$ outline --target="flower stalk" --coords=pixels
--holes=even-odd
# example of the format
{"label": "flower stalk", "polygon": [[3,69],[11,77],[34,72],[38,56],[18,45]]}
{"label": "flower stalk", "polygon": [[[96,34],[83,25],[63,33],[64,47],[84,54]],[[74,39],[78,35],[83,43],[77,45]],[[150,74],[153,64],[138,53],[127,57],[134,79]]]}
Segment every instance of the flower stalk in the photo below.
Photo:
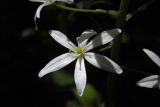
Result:
{"label": "flower stalk", "polygon": [[118,16],[118,12],[114,10],[109,10],[97,9],[93,10],[95,9],[83,9],[71,7],[68,7],[64,5],[56,3],[52,3],[54,4],[52,5],[62,9],[72,11],[78,12],[89,13],[103,14],[105,14],[110,15],[114,17],[117,17]]}
{"label": "flower stalk", "polygon": [[[106,98],[105,107],[115,107],[116,103],[116,98],[118,97],[116,97],[118,94],[118,89],[119,89],[118,85],[118,81],[115,75],[111,74],[108,74],[107,81],[107,89]],[[121,29],[123,29],[126,19],[127,11],[128,13],[128,8],[130,0],[121,0],[119,11],[119,15],[117,19],[116,26],[117,27]],[[120,48],[121,36],[122,34],[118,36],[113,40],[112,44],[111,55],[111,59],[112,59],[117,62],[119,59]]]}
{"label": "flower stalk", "polygon": [[[114,62],[105,56],[95,53],[89,51],[92,50],[92,49],[102,45],[106,44],[110,42],[114,39],[114,37],[118,35],[122,31],[119,29],[114,29],[110,30],[101,32],[98,36],[94,37],[91,41],[88,42],[88,40],[96,34],[98,34],[93,30],[87,30],[83,32],[79,38],[77,38],[77,40],[78,46],[74,45],[69,39],[66,35],[59,31],[55,30],[53,30],[49,31],[49,33],[53,38],[55,40],[60,44],[70,50],[70,52],[65,53],[57,57],[52,60],[40,71],[39,76],[40,77],[42,77],[52,72],[53,72],[57,71],[66,66],[72,62],[77,59],[75,67],[74,76],[75,82],[79,96],[82,96],[84,91],[87,79],[85,66],[84,59],[88,61],[89,63],[98,68],[100,68],[104,70],[120,74],[123,72],[121,68]],[[101,40],[102,38],[102,42]]]}
{"label": "flower stalk", "polygon": [[[126,19],[125,21],[126,17],[126,14],[127,16],[129,1],[131,0],[121,0],[121,2],[119,10],[119,15],[116,23],[116,27],[121,28],[119,29],[123,29]],[[121,36],[117,36],[113,41],[112,49],[111,54],[111,58],[116,61],[118,61],[119,57],[120,48]]]}

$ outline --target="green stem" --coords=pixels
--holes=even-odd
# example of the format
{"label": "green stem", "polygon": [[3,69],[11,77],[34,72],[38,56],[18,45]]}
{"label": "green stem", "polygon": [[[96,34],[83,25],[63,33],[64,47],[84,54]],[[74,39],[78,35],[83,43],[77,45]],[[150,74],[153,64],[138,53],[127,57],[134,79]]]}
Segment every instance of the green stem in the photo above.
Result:
{"label": "green stem", "polygon": [[53,3],[53,5],[59,8],[66,10],[78,12],[91,13],[97,13],[101,14],[99,13],[104,14],[111,15],[113,17],[117,17],[118,16],[118,12],[114,10],[108,10],[98,9],[92,10],[94,9],[82,9],[78,8],[68,7],[64,5],[55,3]]}
{"label": "green stem", "polygon": [[[115,74],[108,74],[107,77],[107,88],[105,107],[115,107],[116,105],[117,98],[119,93],[118,92],[118,91],[120,87],[118,83],[118,79]],[[119,29],[123,29],[125,22],[126,16],[128,11],[129,1],[131,0],[121,0],[119,11],[119,15],[116,23],[116,27],[121,28]],[[118,36],[113,40],[112,45],[111,53],[111,57],[116,63],[119,59],[120,47],[121,38],[121,35]]]}
{"label": "green stem", "polygon": [[[121,0],[121,2],[119,12],[119,16],[117,20],[116,27],[121,28],[119,29],[123,29],[125,22],[126,17],[128,10],[127,12],[129,3],[130,0]],[[113,40],[113,44],[111,53],[111,57],[114,61],[118,61],[119,57],[120,45],[121,40],[121,36],[122,35],[118,36]]]}

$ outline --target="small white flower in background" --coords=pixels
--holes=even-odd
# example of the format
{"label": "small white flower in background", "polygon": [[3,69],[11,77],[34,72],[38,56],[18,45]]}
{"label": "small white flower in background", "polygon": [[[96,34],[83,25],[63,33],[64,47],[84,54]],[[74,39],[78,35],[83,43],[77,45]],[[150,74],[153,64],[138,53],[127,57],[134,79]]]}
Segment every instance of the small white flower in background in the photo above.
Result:
{"label": "small white flower in background", "polygon": [[104,70],[120,74],[122,73],[122,70],[119,65],[118,65],[114,62],[108,58],[102,55],[96,53],[90,52],[89,51],[94,48],[99,46],[103,45],[112,41],[114,37],[121,33],[121,30],[119,29],[111,29],[113,30],[104,31],[97,36],[92,39],[93,40],[88,41],[90,37],[91,37],[96,34],[96,32],[92,30],[88,30],[84,31],[81,35],[77,40],[78,44],[78,46],[76,46],[62,33],[60,31],[54,30],[49,31],[49,34],[59,43],[70,50],[70,52],[66,53],[63,54],[57,57],[52,60],[40,71],[39,76],[40,77],[41,77],[47,74],[58,70],[64,67],[76,59],[77,59],[75,67],[74,76],[75,82],[78,92],[79,95],[82,96],[86,83],[86,70],[84,60],[85,59],[91,64],[98,68],[100,68]]}
{"label": "small white flower in background", "polygon": [[74,0],[30,0],[28,1],[35,2],[41,2],[42,4],[37,8],[34,18],[35,26],[37,30],[36,18],[40,18],[40,13],[43,7],[51,4],[57,1],[67,3],[69,4],[74,2]]}
{"label": "small white flower in background", "polygon": [[146,77],[137,82],[137,85],[141,87],[150,88],[159,88],[160,90],[160,76],[158,75],[153,75]]}
{"label": "small white flower in background", "polygon": [[[160,90],[160,76],[158,75],[153,75],[146,77],[139,81],[137,83],[138,86],[149,88],[159,88]],[[143,49],[143,50],[149,57],[152,61],[160,67],[160,58],[157,56],[159,55],[157,55],[153,52],[147,49]]]}
{"label": "small white flower in background", "polygon": [[143,49],[143,50],[149,57],[152,61],[160,67],[160,59],[158,55],[157,55],[153,52],[147,49]]}

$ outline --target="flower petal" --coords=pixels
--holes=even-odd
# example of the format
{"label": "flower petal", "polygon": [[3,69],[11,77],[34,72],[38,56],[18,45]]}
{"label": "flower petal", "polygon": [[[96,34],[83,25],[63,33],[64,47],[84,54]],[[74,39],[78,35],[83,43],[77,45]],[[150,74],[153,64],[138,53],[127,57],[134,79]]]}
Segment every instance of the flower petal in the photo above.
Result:
{"label": "flower petal", "polygon": [[57,1],[64,2],[70,4],[74,2],[74,0],[54,0]]}
{"label": "flower petal", "polygon": [[76,46],[70,41],[68,37],[61,32],[56,30],[52,30],[48,32],[50,33],[49,34],[59,43],[65,47],[75,52]]}
{"label": "flower petal", "polygon": [[83,32],[78,40],[78,42],[81,48],[82,47],[83,48],[87,43],[88,39],[93,36],[97,34],[94,30],[87,30]]}
{"label": "flower petal", "polygon": [[86,51],[88,51],[96,47],[103,45],[112,41],[114,37],[121,33],[121,30],[117,28],[118,29],[107,30],[109,31],[104,31],[100,34],[97,36],[86,45],[85,50]]}
{"label": "flower petal", "polygon": [[95,66],[95,67],[100,68],[106,71],[115,72],[113,73],[121,74],[122,72],[122,70],[119,65],[114,62],[108,58],[99,54],[89,52],[85,54],[85,59],[90,63]]}
{"label": "flower petal", "polygon": [[49,5],[49,3],[44,3],[40,5],[37,9],[35,15],[36,18],[40,18],[40,13],[43,7]]}
{"label": "flower petal", "polygon": [[37,17],[35,13],[34,20],[35,30],[38,30],[37,19]]}
{"label": "flower petal", "polygon": [[143,49],[144,52],[148,55],[150,59],[160,67],[160,58],[157,56],[159,55],[157,55],[153,52],[147,49]]}
{"label": "flower petal", "polygon": [[85,67],[84,60],[83,58],[78,58],[76,63],[74,77],[75,81],[79,96],[82,96],[86,85],[86,71]]}
{"label": "flower petal", "polygon": [[57,57],[52,60],[40,71],[39,76],[40,77],[44,76],[45,75],[54,71],[56,71],[64,67],[73,61],[77,58],[77,55],[74,53],[67,53],[63,54]]}
{"label": "flower petal", "polygon": [[34,18],[35,29],[38,30],[37,22],[37,18],[40,18],[40,13],[43,7],[49,5],[48,3],[44,3],[42,4],[37,8]]}
{"label": "flower petal", "polygon": [[160,80],[159,82],[160,78],[158,75],[154,75],[146,77],[141,80],[137,82],[137,85],[141,87],[152,88],[158,88],[159,86],[159,84]]}

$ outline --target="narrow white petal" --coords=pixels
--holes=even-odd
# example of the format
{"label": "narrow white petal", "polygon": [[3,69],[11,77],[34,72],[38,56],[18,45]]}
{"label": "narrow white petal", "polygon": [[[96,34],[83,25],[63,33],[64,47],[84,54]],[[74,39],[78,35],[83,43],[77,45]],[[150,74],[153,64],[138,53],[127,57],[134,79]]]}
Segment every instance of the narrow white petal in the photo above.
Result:
{"label": "narrow white petal", "polygon": [[158,75],[154,75],[146,77],[141,80],[137,82],[137,85],[141,87],[152,88],[158,88],[160,83],[159,84],[160,80],[159,82],[160,78]]}
{"label": "narrow white petal", "polygon": [[34,20],[35,30],[38,30],[37,19],[37,17],[35,13]]}
{"label": "narrow white petal", "polygon": [[47,2],[49,0],[30,0],[28,1],[35,2]]}
{"label": "narrow white petal", "polygon": [[87,30],[83,32],[78,40],[80,47],[84,48],[83,47],[87,44],[88,39],[97,34],[94,30]]}
{"label": "narrow white petal", "polygon": [[78,58],[76,63],[74,76],[75,82],[78,92],[79,96],[82,96],[85,88],[86,82],[86,71],[83,57],[82,59],[80,58]]}
{"label": "narrow white petal", "polygon": [[114,62],[108,58],[99,54],[89,52],[85,54],[85,59],[90,63],[96,67],[102,69],[106,71],[115,72],[113,73],[121,74],[123,72],[119,65]]}
{"label": "narrow white petal", "polygon": [[114,38],[116,37],[122,32],[121,29],[117,28],[115,29],[111,29],[106,31],[108,34]]}
{"label": "narrow white petal", "polygon": [[56,30],[52,30],[48,32],[50,33],[49,34],[59,43],[65,47],[75,52],[76,46],[70,41],[68,37],[61,32]]}
{"label": "narrow white petal", "polygon": [[148,55],[150,59],[160,67],[160,58],[157,56],[159,55],[157,55],[153,52],[147,49],[143,49],[144,52]]}
{"label": "narrow white petal", "polygon": [[104,31],[97,36],[86,45],[85,50],[88,51],[96,47],[103,45],[112,41],[114,37],[115,37],[122,32],[121,31],[121,30],[117,28],[118,29],[115,29]]}
{"label": "narrow white petal", "polygon": [[43,7],[49,5],[48,3],[44,3],[40,5],[37,9],[35,15],[35,17],[40,18],[40,13]]}
{"label": "narrow white petal", "polygon": [[35,29],[38,30],[37,22],[37,18],[40,18],[40,13],[43,7],[49,5],[48,3],[44,3],[42,4],[37,8],[34,18]]}
{"label": "narrow white petal", "polygon": [[57,1],[64,2],[70,4],[74,2],[74,0],[54,0]]}
{"label": "narrow white petal", "polygon": [[48,63],[39,73],[39,77],[41,77],[45,75],[54,71],[56,71],[64,67],[73,61],[77,58],[77,55],[74,53],[66,53],[64,54],[63,54],[55,58]]}

